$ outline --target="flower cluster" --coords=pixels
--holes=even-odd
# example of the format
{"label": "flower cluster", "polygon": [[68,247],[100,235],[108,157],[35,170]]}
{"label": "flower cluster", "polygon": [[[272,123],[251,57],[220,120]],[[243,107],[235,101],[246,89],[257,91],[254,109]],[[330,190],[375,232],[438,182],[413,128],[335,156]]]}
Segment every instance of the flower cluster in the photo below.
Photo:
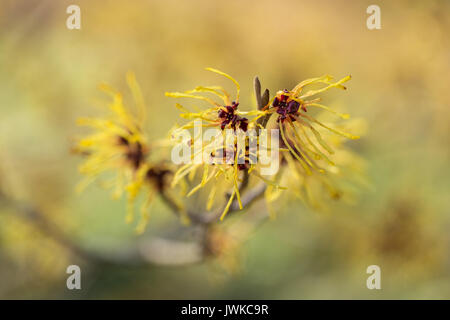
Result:
{"label": "flower cluster", "polygon": [[[211,159],[207,161],[192,161],[175,166],[166,164],[164,160],[158,162],[150,161],[150,156],[155,147],[149,144],[142,129],[144,123],[145,109],[140,89],[133,76],[128,75],[128,82],[135,99],[138,111],[135,116],[125,107],[120,94],[106,86],[101,87],[114,98],[109,107],[113,114],[108,119],[80,119],[79,124],[94,128],[95,132],[80,141],[76,150],[89,157],[79,169],[87,177],[82,186],[94,181],[106,170],[116,175],[110,183],[119,195],[124,191],[128,194],[129,208],[127,220],[131,220],[133,202],[142,193],[146,199],[141,207],[143,219],[138,229],[142,232],[148,218],[147,209],[151,201],[157,193],[167,198],[169,185],[185,187],[191,185],[191,189],[183,195],[188,197],[202,189],[207,189],[206,210],[210,210],[220,202],[219,192],[229,197],[217,217],[223,219],[232,208],[244,209],[241,193],[255,186],[252,176],[262,180],[264,194],[270,206],[287,188],[310,204],[314,204],[315,193],[322,194],[322,189],[328,190],[332,198],[340,198],[345,188],[341,188],[339,181],[345,180],[344,174],[357,157],[343,147],[342,139],[359,139],[334,125],[326,124],[319,116],[315,116],[310,112],[311,108],[326,110],[343,119],[348,119],[349,115],[339,113],[320,103],[321,99],[316,96],[332,88],[345,89],[344,84],[352,77],[348,76],[336,82],[328,75],[303,81],[290,90],[280,90],[270,99],[268,89],[261,98],[257,89],[258,108],[242,112],[240,102],[240,85],[233,77],[217,69],[207,68],[207,70],[223,76],[231,81],[237,89],[234,97],[221,86],[198,86],[192,90],[181,92],[166,92],[166,96],[173,98],[188,98],[206,103],[208,107],[200,108],[195,106],[194,111],[176,102],[181,118],[189,120],[171,131],[173,136],[183,130],[193,129],[201,121],[200,128],[214,128],[222,135],[228,130],[236,134],[219,147],[211,141],[202,141],[199,149],[195,149],[195,141],[186,142],[191,150],[190,157],[194,160],[198,154],[209,154]],[[255,153],[247,140],[242,149],[237,142],[239,132],[247,133],[255,129],[257,145],[261,144],[260,129],[278,129],[280,150],[270,150],[280,154],[279,160],[282,170],[269,176],[261,175],[260,165],[249,160]],[[185,208],[175,197],[171,207]],[[224,161],[218,162],[210,161],[220,153]],[[331,160],[331,155],[335,155],[336,159]]]}
{"label": "flower cluster", "polygon": [[[233,189],[227,203],[221,215],[221,220],[225,217],[233,201],[236,197],[240,209],[243,209],[240,192],[240,184],[243,184],[247,174],[253,172],[255,175],[261,177],[254,170],[256,165],[250,162],[251,151],[248,144],[243,149],[238,149],[237,136],[233,136],[231,141],[226,141],[226,147],[218,147],[211,141],[204,142],[201,148],[201,154],[206,150],[211,150],[211,158],[215,157],[217,152],[221,153],[224,161],[220,164],[214,163],[212,167],[210,162],[195,163],[193,161],[181,167],[175,174],[173,185],[176,185],[184,177],[190,173],[194,174],[198,168],[203,167],[203,174],[200,183],[189,192],[188,196],[192,195],[201,188],[205,187],[208,182],[215,180],[209,192],[207,206],[208,210],[212,207],[218,187],[222,184]],[[257,121],[258,117],[266,113],[258,110],[244,112],[239,110],[239,101],[240,85],[233,77],[221,71],[211,68],[207,68],[207,70],[221,75],[231,80],[236,85],[236,96],[234,100],[231,100],[231,95],[223,88],[219,86],[209,86],[211,87],[200,86],[185,92],[166,92],[166,96],[177,98],[184,97],[203,100],[212,106],[204,111],[194,113],[189,111],[178,103],[177,107],[184,112],[179,116],[192,120],[178,129],[192,128],[195,120],[202,120],[203,126],[211,128],[229,129],[235,131],[241,130],[245,133],[248,129],[257,127]],[[196,93],[211,93],[219,97],[222,101],[218,102],[210,98]],[[251,120],[246,117],[253,117]],[[234,160],[229,158],[234,156]],[[194,158],[195,154],[191,156]]]}
{"label": "flower cluster", "polygon": [[[129,73],[127,77],[128,84],[133,94],[137,110],[136,114],[132,114],[123,102],[122,95],[107,85],[101,85],[100,89],[110,95],[113,100],[108,104],[110,115],[106,118],[82,118],[78,120],[78,125],[91,127],[94,131],[86,137],[79,140],[74,151],[88,157],[80,166],[79,171],[87,177],[78,184],[78,190],[81,191],[94,181],[101,181],[101,185],[113,189],[113,198],[119,198],[123,193],[127,193],[128,205],[126,221],[133,222],[134,206],[135,201],[141,193],[145,199],[140,209],[141,213],[141,220],[137,228],[138,233],[144,231],[149,216],[148,209],[155,195],[165,189],[168,184],[168,179],[172,172],[168,164],[149,161],[152,148],[142,130],[145,119],[145,108],[140,88],[133,74]],[[103,178],[107,178],[106,182]]]}
{"label": "flower cluster", "polygon": [[[327,193],[335,200],[342,196],[343,188],[339,182],[346,179],[346,177],[335,178],[342,175],[342,171],[330,156],[335,155],[339,162],[348,168],[352,166],[342,159],[351,157],[354,161],[349,162],[356,163],[358,159],[351,151],[345,151],[340,138],[353,139],[358,139],[360,136],[353,135],[326,124],[307,112],[312,108],[325,110],[343,119],[348,119],[350,115],[340,113],[320,103],[321,99],[315,96],[332,88],[345,89],[344,83],[351,79],[351,75],[334,82],[332,76],[326,75],[321,77],[309,79],[301,82],[291,90],[284,89],[277,92],[275,96],[263,109],[275,115],[276,125],[280,130],[281,136],[281,144],[285,149],[281,156],[283,164],[287,167],[286,174],[281,178],[289,187],[294,194],[315,208],[321,208],[319,197]],[[266,199],[269,204],[279,197],[280,191],[269,187],[266,192]],[[305,91],[305,89],[315,85],[320,85],[318,89]],[[340,149],[337,155],[332,145]],[[321,133],[318,127],[326,130]],[[347,157],[343,157],[344,151]]]}

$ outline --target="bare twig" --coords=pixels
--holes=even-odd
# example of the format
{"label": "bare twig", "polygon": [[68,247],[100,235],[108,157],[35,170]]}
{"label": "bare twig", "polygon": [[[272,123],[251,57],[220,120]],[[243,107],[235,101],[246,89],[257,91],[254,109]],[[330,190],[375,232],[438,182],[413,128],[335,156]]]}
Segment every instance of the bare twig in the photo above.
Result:
{"label": "bare twig", "polygon": [[[169,240],[165,240],[165,250],[155,250],[156,244],[161,244],[162,239],[157,237],[151,238],[143,238],[134,245],[130,245],[119,248],[115,248],[113,252],[100,251],[97,249],[88,249],[78,244],[68,235],[46,218],[46,216],[38,209],[30,205],[21,203],[11,198],[0,192],[0,200],[7,206],[14,208],[21,218],[36,225],[41,231],[67,250],[72,254],[90,263],[106,265],[116,265],[141,266],[146,264],[165,265],[172,265],[189,264],[198,262],[202,259],[194,248],[199,245],[194,242],[174,242]],[[173,256],[169,258],[168,253],[174,250],[178,252],[180,247],[192,249],[187,251],[181,256]],[[173,242],[174,246],[173,250],[168,249],[168,244]],[[156,256],[163,253],[161,257]]]}

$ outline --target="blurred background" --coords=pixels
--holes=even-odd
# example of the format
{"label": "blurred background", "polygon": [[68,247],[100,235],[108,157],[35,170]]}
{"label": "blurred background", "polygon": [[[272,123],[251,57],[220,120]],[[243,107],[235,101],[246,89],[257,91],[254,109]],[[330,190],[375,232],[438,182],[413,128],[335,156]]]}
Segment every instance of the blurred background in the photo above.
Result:
{"label": "blurred background", "polygon": [[[446,1],[235,1],[87,1],[1,0],[0,5],[0,181],[3,195],[0,201],[0,297],[4,299],[26,298],[99,299],[233,299],[382,299],[450,298],[450,218],[449,185],[450,50],[450,2]],[[367,121],[369,130],[363,138],[347,145],[367,160],[367,176],[371,184],[353,205],[333,204],[330,214],[316,213],[295,199],[277,206],[278,217],[254,230],[239,249],[239,272],[230,272],[213,261],[173,266],[133,262],[133,254],[123,249],[157,234],[168,225],[178,225],[173,216],[160,200],[155,202],[148,229],[143,236],[136,236],[133,227],[124,223],[125,201],[113,201],[109,192],[93,186],[80,195],[73,190],[82,177],[76,171],[81,159],[70,152],[75,139],[83,132],[75,123],[77,118],[99,114],[96,101],[105,97],[96,87],[105,81],[129,97],[125,76],[128,70],[134,71],[143,91],[149,112],[147,132],[152,139],[164,135],[179,117],[173,101],[163,96],[165,91],[187,90],[198,85],[222,84],[231,87],[228,82],[204,71],[203,67],[214,67],[233,75],[242,85],[241,106],[255,106],[252,83],[255,74],[272,93],[283,88],[291,88],[301,80],[326,74],[341,78],[348,74],[353,76],[346,91],[331,91],[322,96],[325,104]],[[82,272],[82,291],[66,289],[66,267],[71,264],[80,265]],[[75,3],[81,7],[81,30],[66,29],[66,7]],[[381,7],[381,30],[368,30],[366,7],[375,3]],[[381,290],[368,290],[366,268],[370,265],[381,266]],[[91,254],[120,256],[118,263],[105,263]],[[259,201],[249,211],[265,210],[264,201]]]}

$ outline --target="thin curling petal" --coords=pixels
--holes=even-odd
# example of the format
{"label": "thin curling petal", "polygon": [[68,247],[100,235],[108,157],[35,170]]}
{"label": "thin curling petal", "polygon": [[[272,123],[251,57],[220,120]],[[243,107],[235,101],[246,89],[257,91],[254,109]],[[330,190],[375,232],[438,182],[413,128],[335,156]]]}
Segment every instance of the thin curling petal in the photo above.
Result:
{"label": "thin curling petal", "polygon": [[348,114],[343,114],[336,111],[326,106],[320,104],[314,103],[310,103],[306,105],[308,106],[312,106],[317,107],[335,114],[342,118],[343,119],[349,119],[350,117],[350,115]]}
{"label": "thin curling petal", "polygon": [[179,98],[185,97],[186,98],[190,98],[202,100],[207,102],[215,106],[220,106],[220,105],[211,99],[203,96],[199,96],[191,94],[184,93],[178,92],[167,92],[164,94],[168,97]]}
{"label": "thin curling petal", "polygon": [[201,86],[197,86],[195,89],[187,91],[184,93],[191,94],[189,93],[209,92],[214,94],[221,98],[224,102],[226,105],[231,104],[230,96],[228,92],[225,91],[222,87],[218,86],[207,86],[209,87]]}
{"label": "thin curling petal", "polygon": [[321,93],[335,87],[341,89],[345,90],[347,88],[341,84],[344,83],[350,80],[351,78],[351,76],[350,75],[343,78],[337,82],[335,83],[331,83],[327,86],[321,89],[315,90],[311,90],[309,91],[305,94],[299,97],[301,99],[303,99],[307,97]]}
{"label": "thin curling petal", "polygon": [[221,75],[224,76],[232,81],[236,86],[237,91],[236,96],[236,102],[240,101],[239,100],[240,90],[240,86],[239,84],[234,78],[227,74],[219,70],[212,68],[208,67],[204,69]]}
{"label": "thin curling petal", "polygon": [[138,120],[141,126],[145,122],[146,116],[146,109],[141,89],[137,81],[134,73],[132,72],[128,72],[126,77],[127,79],[127,83],[131,91],[134,98],[135,102],[138,112],[137,111]]}
{"label": "thin curling petal", "polygon": [[301,82],[295,87],[292,90],[292,92],[294,96],[298,96],[305,86],[316,83],[329,83],[333,78],[333,77],[329,75],[326,75],[319,77],[305,80]]}
{"label": "thin curling petal", "polygon": [[334,129],[322,123],[314,118],[304,114],[300,115],[303,117],[304,117],[309,120],[316,123],[324,128],[325,128],[336,134],[340,135],[347,138],[355,140],[360,138],[359,136],[353,135],[345,132],[339,131],[341,130]]}
{"label": "thin curling petal", "polygon": [[229,210],[232,203],[234,199],[235,194],[235,190],[233,190],[233,192],[228,201],[227,204],[224,209],[221,215],[220,220],[222,221],[225,217]]}

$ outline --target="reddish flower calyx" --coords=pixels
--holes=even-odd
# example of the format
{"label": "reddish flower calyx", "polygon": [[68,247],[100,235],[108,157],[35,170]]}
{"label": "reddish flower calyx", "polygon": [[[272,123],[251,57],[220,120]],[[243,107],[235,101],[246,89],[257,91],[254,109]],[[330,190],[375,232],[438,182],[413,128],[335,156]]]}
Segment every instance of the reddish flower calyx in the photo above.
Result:
{"label": "reddish flower calyx", "polygon": [[[284,121],[288,116],[289,116],[292,121],[296,121],[295,120],[291,115],[297,115],[298,111],[300,107],[300,103],[294,100],[290,99],[289,95],[282,93],[289,93],[289,91],[285,89],[281,94],[277,95],[274,100],[272,106],[277,109],[276,111],[279,115],[278,120]],[[307,111],[305,107],[306,106],[302,106],[301,109],[306,112]]]}
{"label": "reddish flower calyx", "polygon": [[230,125],[233,130],[236,130],[237,127],[244,131],[247,131],[248,127],[248,119],[244,117],[239,116],[236,112],[237,108],[239,104],[233,101],[231,106],[226,106],[218,111],[218,115],[221,121],[220,125],[222,130],[225,129],[226,126]]}

